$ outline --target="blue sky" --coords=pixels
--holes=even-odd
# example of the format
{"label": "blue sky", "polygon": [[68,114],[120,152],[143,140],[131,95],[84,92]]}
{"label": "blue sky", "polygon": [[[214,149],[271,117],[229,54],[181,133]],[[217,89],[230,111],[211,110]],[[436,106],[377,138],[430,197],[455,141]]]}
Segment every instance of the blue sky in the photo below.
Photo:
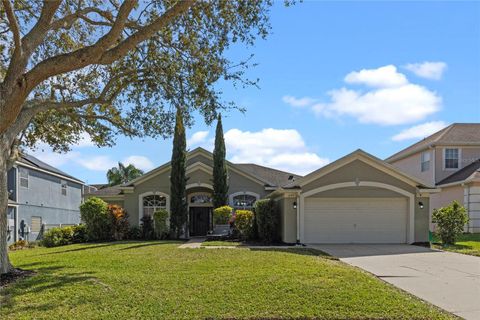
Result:
{"label": "blue sky", "polygon": [[[386,157],[453,122],[480,122],[480,2],[335,2],[307,1],[288,8],[282,7],[280,0],[271,10],[272,34],[264,41],[260,40],[252,48],[234,47],[228,54],[235,59],[244,58],[253,53],[257,67],[249,71],[249,77],[260,77],[260,88],[234,89],[229,85],[221,84],[226,100],[233,100],[248,109],[245,114],[233,110],[223,116],[227,143],[227,158],[235,162],[254,162],[302,174],[317,168],[359,148],[381,158]],[[58,155],[45,150],[34,152],[37,157],[89,183],[106,183],[105,170],[119,161],[131,162],[146,170],[170,160],[171,152],[171,140],[137,139],[131,140],[119,136],[116,147],[100,149],[92,146],[87,139],[68,154]],[[215,129],[206,126],[198,116],[196,124],[187,131],[190,149],[199,146],[210,148]]]}

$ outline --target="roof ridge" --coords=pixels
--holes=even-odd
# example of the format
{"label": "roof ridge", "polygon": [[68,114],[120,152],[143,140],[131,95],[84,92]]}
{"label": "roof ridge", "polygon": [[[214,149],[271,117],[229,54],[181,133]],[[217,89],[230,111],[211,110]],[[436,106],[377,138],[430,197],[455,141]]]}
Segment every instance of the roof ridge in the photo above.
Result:
{"label": "roof ridge", "polygon": [[[442,131],[443,130],[444,130],[444,132],[440,134],[437,138],[432,141],[437,142],[446,134],[456,125],[458,124],[454,123],[452,124],[447,127],[437,132],[437,133]],[[436,133],[432,134],[433,135]]]}
{"label": "roof ridge", "polygon": [[257,164],[253,163],[233,163],[236,165],[251,165],[268,169],[274,171],[280,172],[283,173],[297,176],[301,177],[301,175],[294,173],[278,169]]}

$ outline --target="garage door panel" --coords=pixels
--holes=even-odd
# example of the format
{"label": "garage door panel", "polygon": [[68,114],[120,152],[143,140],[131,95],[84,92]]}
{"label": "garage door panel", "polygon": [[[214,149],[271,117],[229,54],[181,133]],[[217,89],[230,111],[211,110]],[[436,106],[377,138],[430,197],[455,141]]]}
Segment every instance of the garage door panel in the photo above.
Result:
{"label": "garage door panel", "polygon": [[306,243],[406,243],[407,209],[407,198],[305,198],[304,232]]}

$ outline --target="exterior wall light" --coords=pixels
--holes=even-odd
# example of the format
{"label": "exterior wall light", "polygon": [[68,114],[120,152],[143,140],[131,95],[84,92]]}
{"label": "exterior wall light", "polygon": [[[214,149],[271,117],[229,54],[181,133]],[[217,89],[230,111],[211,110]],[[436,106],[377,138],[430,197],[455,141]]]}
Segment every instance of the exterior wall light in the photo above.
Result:
{"label": "exterior wall light", "polygon": [[293,209],[297,209],[297,202],[293,202]]}
{"label": "exterior wall light", "polygon": [[423,209],[424,207],[424,206],[423,202],[419,202],[418,204],[420,209]]}

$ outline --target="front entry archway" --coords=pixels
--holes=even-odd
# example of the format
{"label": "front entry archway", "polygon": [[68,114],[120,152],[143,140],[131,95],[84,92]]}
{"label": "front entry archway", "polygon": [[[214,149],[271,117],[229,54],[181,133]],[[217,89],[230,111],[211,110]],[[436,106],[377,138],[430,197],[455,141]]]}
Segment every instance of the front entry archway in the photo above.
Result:
{"label": "front entry archway", "polygon": [[189,229],[189,236],[205,236],[212,230],[213,226],[213,212],[212,195],[210,190],[198,190],[198,189],[188,195],[189,213],[189,223],[188,221]]}

